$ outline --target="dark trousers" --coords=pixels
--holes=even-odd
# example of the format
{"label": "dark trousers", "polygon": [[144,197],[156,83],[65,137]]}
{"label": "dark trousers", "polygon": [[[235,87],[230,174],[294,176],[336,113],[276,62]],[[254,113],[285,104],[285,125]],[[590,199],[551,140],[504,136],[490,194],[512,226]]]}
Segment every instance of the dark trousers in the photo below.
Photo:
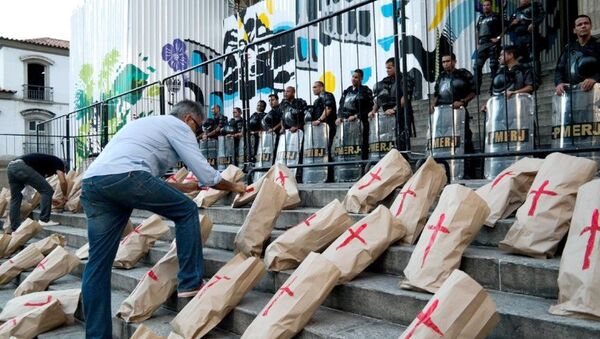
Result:
{"label": "dark trousers", "polygon": [[54,193],[53,189],[43,176],[36,171],[21,160],[17,160],[10,163],[7,168],[7,173],[11,194],[10,212],[9,213],[11,225],[11,229],[14,231],[18,228],[21,222],[20,213],[20,209],[23,197],[21,192],[27,184],[31,186],[42,195],[40,207],[41,209],[40,220],[45,222],[49,221],[51,212],[52,197]]}
{"label": "dark trousers", "polygon": [[163,181],[144,171],[135,171],[127,173],[92,177],[83,180],[82,187],[81,202],[87,218],[89,248],[89,259],[83,272],[82,283],[83,312],[85,317],[86,338],[112,339],[111,283],[111,270],[120,242],[122,232],[131,214],[133,209],[149,210],[175,222],[175,236],[179,266],[178,279],[178,291],[190,291],[199,287],[202,281],[204,267],[197,204],[180,192]]}
{"label": "dark trousers", "polygon": [[475,63],[474,71],[477,83],[476,84],[477,95],[479,94],[482,80],[482,69],[488,58],[491,71],[491,75],[492,79],[493,79],[497,72],[499,67],[499,59],[500,46],[496,44],[488,43],[482,43],[476,53],[477,53]]}

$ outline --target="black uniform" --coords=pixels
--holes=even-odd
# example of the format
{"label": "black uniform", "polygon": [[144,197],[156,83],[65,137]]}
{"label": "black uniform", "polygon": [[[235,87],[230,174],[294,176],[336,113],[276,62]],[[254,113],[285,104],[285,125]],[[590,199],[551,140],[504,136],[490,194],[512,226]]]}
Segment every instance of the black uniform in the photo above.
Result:
{"label": "black uniform", "polygon": [[516,63],[510,70],[507,66],[502,66],[492,81],[492,87],[491,89],[492,95],[499,95],[508,90],[513,91],[518,90],[530,85],[534,85],[533,76],[529,68]]}
{"label": "black uniform", "polygon": [[[384,111],[388,109],[392,109],[396,107],[396,99],[397,95],[396,86],[396,81],[395,77],[388,76],[376,83],[374,90],[375,102]],[[415,81],[410,75],[406,75],[408,95],[405,97],[401,86],[398,90],[400,98],[404,97],[405,104],[409,115],[409,126],[412,126],[414,120],[412,107],[410,98],[415,85]],[[398,126],[402,131],[404,128],[404,119],[400,117]],[[399,82],[402,87],[403,78],[402,74],[399,74]],[[397,107],[397,112],[404,112],[403,108]]]}
{"label": "black uniform", "polygon": [[281,105],[278,105],[270,110],[267,114],[264,115],[261,123],[262,125],[263,130],[268,130],[273,128],[281,122],[282,115],[281,110]]}
{"label": "black uniform", "polygon": [[[442,72],[436,81],[434,94],[437,99],[436,106],[445,105],[451,105],[456,101],[460,101],[466,98],[471,93],[475,93],[475,87],[473,75],[467,69],[455,69],[452,73]],[[472,153],[474,150],[472,139],[472,133],[470,127],[470,115],[465,105],[465,134],[464,138],[465,144],[465,153]],[[472,171],[473,169],[470,163],[466,161],[465,164],[465,172],[466,176],[472,176]]]}
{"label": "black uniform", "polygon": [[362,123],[363,131],[362,136],[363,140],[362,147],[363,151],[362,154],[363,159],[368,159],[368,141],[369,127],[368,114],[371,110],[373,105],[373,92],[366,86],[360,85],[356,89],[352,86],[348,87],[343,93],[340,102],[338,110],[338,118],[347,119],[352,116],[356,116]]}
{"label": "black uniform", "polygon": [[259,132],[263,130],[262,127],[262,121],[266,113],[262,112],[255,112],[249,117],[248,126],[249,131],[254,133],[250,133],[250,150],[251,154],[249,156],[249,160],[253,162],[258,148],[259,138]]}
{"label": "black uniform", "polygon": [[574,41],[567,45],[565,47],[557,63],[554,79],[555,85],[562,83],[577,84],[590,77],[600,83],[600,41],[592,36],[585,46],[581,46],[578,41]]}
{"label": "black uniform", "polygon": [[[539,62],[540,49],[542,40],[537,27],[544,21],[546,13],[542,5],[538,2],[534,1],[529,5],[518,7],[510,19],[511,24],[509,30],[513,32],[513,41],[517,48],[521,53],[520,63],[524,65],[533,62],[535,71],[535,75],[534,80],[538,83],[540,73],[541,69]],[[528,31],[528,26],[533,23],[533,33]],[[519,19],[519,23],[513,26],[512,20]]]}
{"label": "black uniform", "polygon": [[329,147],[332,142],[336,132],[336,123],[335,125],[337,107],[334,95],[332,93],[323,91],[314,101],[311,113],[310,121],[315,121],[319,119],[322,115],[326,107],[331,108],[331,112],[325,121],[329,127]]}
{"label": "black uniform", "polygon": [[491,60],[490,61],[491,76],[494,77],[498,69],[499,65],[498,61],[500,49],[500,39],[494,44],[491,39],[499,37],[502,32],[502,19],[498,13],[491,13],[488,15],[482,14],[477,21],[476,27],[478,34],[478,44],[479,46],[476,52],[476,62],[474,71],[477,81],[476,85],[477,89],[477,93],[479,93],[482,79],[482,69],[487,59]]}
{"label": "black uniform", "polygon": [[284,129],[288,129],[294,127],[301,129],[303,128],[304,118],[304,112],[307,105],[303,99],[295,98],[291,101],[283,100],[280,105],[282,116],[283,125]]}
{"label": "black uniform", "polygon": [[221,129],[228,124],[228,118],[223,115],[219,115],[219,117],[215,117],[206,119],[203,124],[203,131],[204,133],[208,133],[213,131],[217,128],[221,128]]}

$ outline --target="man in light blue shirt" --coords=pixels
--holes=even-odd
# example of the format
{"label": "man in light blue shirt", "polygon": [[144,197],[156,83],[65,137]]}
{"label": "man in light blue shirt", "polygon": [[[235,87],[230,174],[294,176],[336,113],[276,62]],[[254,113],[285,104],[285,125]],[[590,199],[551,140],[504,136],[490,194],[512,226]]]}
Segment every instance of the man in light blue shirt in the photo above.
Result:
{"label": "man in light blue shirt", "polygon": [[179,160],[183,161],[198,179],[200,185],[233,192],[244,192],[246,186],[225,181],[207,162],[200,151],[195,137],[201,133],[201,127],[205,117],[203,107],[196,102],[184,100],[174,106],[171,115],[147,117],[127,124],[117,133],[85,173],[82,185],[81,203],[88,219],[89,259],[83,274],[82,292],[87,338],[112,338],[111,303],[110,281],[112,265],[119,245],[120,237],[133,209],[149,210],[175,222],[177,254],[179,263],[178,282],[178,297],[192,297],[201,289],[203,273],[203,261],[197,204],[181,193],[197,190],[196,183],[180,184],[168,184],[157,177],[162,175]]}

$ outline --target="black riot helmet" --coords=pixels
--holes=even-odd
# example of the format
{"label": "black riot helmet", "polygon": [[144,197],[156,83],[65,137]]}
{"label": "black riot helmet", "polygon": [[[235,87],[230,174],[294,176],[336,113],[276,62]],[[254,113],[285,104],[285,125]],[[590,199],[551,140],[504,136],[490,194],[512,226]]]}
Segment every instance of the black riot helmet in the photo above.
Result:
{"label": "black riot helmet", "polygon": [[215,130],[216,126],[215,121],[211,118],[209,118],[205,120],[202,125],[202,129],[203,133],[209,133]]}
{"label": "black riot helmet", "polygon": [[224,125],[223,126],[220,131],[220,134],[223,135],[228,135],[236,133],[235,127],[231,120],[230,122]]}
{"label": "black riot helmet", "polygon": [[249,130],[253,132],[257,132],[261,130],[261,121],[263,117],[266,114],[262,114],[257,112],[253,114],[250,118],[248,122],[248,126]]}
{"label": "black riot helmet", "polygon": [[315,108],[311,105],[308,105],[305,110],[304,113],[304,121],[305,123],[309,123],[316,119],[317,118],[313,119],[314,109]]}
{"label": "black riot helmet", "polygon": [[581,77],[585,79],[586,78],[592,77],[600,66],[597,59],[592,56],[583,56],[578,58],[576,66],[577,68],[577,74]]}
{"label": "black riot helmet", "polygon": [[284,116],[284,123],[286,126],[293,127],[298,127],[300,113],[298,109],[290,107],[286,109]]}
{"label": "black riot helmet", "polygon": [[262,120],[262,125],[263,129],[267,130],[272,128],[279,124],[281,122],[281,118],[276,114],[272,111],[271,111],[265,115]]}

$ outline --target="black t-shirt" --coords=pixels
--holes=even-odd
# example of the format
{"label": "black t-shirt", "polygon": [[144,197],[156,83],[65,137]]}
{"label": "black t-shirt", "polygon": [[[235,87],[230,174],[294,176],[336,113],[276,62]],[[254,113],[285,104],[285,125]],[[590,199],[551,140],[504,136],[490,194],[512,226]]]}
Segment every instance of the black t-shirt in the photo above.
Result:
{"label": "black t-shirt", "polygon": [[64,162],[59,158],[55,156],[39,153],[32,153],[19,157],[19,159],[23,160],[28,166],[32,168],[41,175],[45,177],[51,176],[55,174],[57,170],[64,171],[65,169]]}

